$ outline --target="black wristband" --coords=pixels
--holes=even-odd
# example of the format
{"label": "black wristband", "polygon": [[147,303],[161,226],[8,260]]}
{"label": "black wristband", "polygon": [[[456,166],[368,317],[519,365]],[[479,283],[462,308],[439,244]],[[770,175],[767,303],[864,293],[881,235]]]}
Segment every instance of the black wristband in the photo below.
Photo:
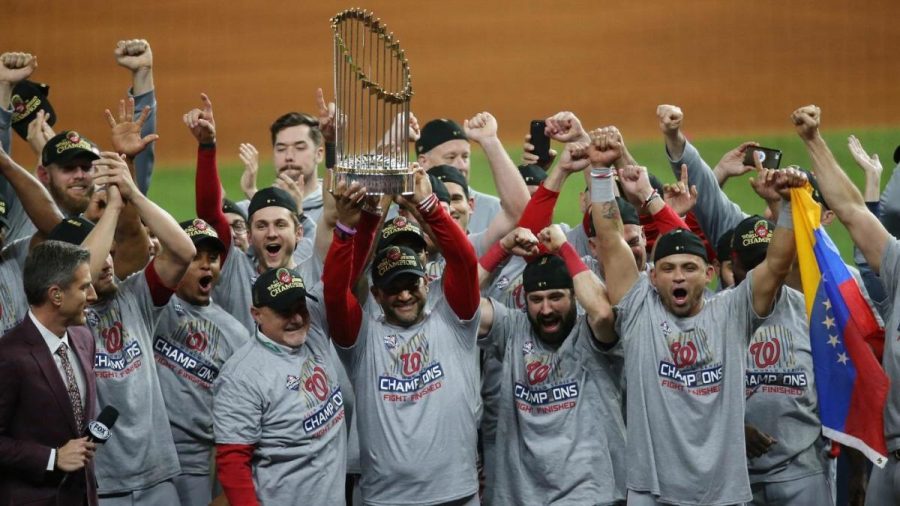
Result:
{"label": "black wristband", "polygon": [[217,143],[213,142],[211,143],[200,143],[199,146],[200,149],[215,149]]}
{"label": "black wristband", "polygon": [[325,142],[325,165],[327,169],[335,168],[336,163],[336,147],[334,142]]}

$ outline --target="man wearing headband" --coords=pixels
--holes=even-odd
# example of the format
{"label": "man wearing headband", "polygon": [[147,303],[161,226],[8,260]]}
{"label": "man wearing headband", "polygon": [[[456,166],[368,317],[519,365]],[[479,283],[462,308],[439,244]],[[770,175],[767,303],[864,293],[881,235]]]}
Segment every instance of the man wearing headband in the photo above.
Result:
{"label": "man wearing headband", "polygon": [[[804,293],[785,285],[780,292],[772,313],[752,335],[746,354],[746,396],[745,419],[749,478],[754,498],[752,504],[760,506],[775,504],[817,505],[831,503],[831,494],[827,471],[825,442],[821,437],[821,422],[819,416]],[[732,233],[731,256],[734,268],[734,279],[737,286],[744,282],[751,271],[764,261],[774,233],[774,224],[755,214],[738,223]]]}
{"label": "man wearing headband", "polygon": [[214,413],[217,474],[230,504],[246,506],[293,504],[345,505],[345,475],[347,451],[344,393],[338,381],[340,364],[334,348],[326,335],[324,309],[320,301],[321,294],[311,295],[298,271],[286,268],[278,268],[263,272],[253,284],[252,311],[256,329],[249,342],[236,351],[224,366],[214,387]]}
{"label": "man wearing headband", "polygon": [[[706,302],[702,295],[713,274],[702,239],[683,228],[659,236],[653,253],[654,267],[649,273],[641,273],[633,263],[633,255],[622,235],[622,223],[614,198],[612,165],[623,155],[619,141],[595,130],[588,153],[592,166],[592,216],[597,233],[610,301],[616,308],[616,330],[625,355],[626,382],[629,387],[627,405],[628,503],[649,506],[664,503],[717,504],[745,503],[752,498],[744,454],[733,447],[744,448],[744,377],[742,364],[750,337],[772,308],[773,302],[790,269],[795,252],[789,201],[785,202],[767,257],[744,283]],[[782,196],[789,195],[788,189],[806,183],[804,175],[784,170],[774,179]],[[618,171],[620,179],[635,180],[646,172],[628,165]],[[660,198],[652,193],[643,196],[648,206],[658,206]]]}
{"label": "man wearing headband", "polygon": [[[502,361],[493,480],[487,500],[496,505],[537,503],[614,504],[625,499],[625,428],[619,384],[622,363],[621,356],[604,352],[618,340],[613,329],[613,315],[602,284],[580,259],[558,225],[553,225],[540,232],[540,241],[549,253],[538,256],[525,267],[522,277],[527,309],[523,312],[508,308],[492,299],[482,299],[478,344]],[[538,240],[526,230],[517,228],[516,246],[528,254],[536,254]],[[576,311],[576,300],[585,309],[582,315]]]}
{"label": "man wearing headband", "polygon": [[160,384],[179,461],[181,472],[174,480],[181,506],[207,506],[212,499],[213,482],[210,471],[214,443],[213,430],[213,399],[212,386],[225,362],[246,340],[246,328],[211,299],[211,292],[219,280],[224,245],[210,225],[198,218],[180,223],[181,227],[191,240],[197,251],[174,295],[165,306],[154,330],[153,348]]}
{"label": "man wearing headband", "polygon": [[437,239],[447,263],[442,283],[444,296],[437,300],[432,311],[425,311],[428,288],[425,271],[419,255],[404,246],[391,246],[374,254],[371,295],[382,306],[383,318],[365,313],[351,288],[367,257],[371,239],[361,221],[365,188],[340,182],[334,191],[340,216],[325,264],[323,279],[330,334],[351,376],[358,406],[362,473],[361,488],[363,501],[368,504],[477,504],[476,433],[479,404],[476,336],[479,316],[477,261],[463,231],[439,204],[424,170],[417,167],[414,193],[410,200]]}
{"label": "man wearing headband", "polygon": [[[416,152],[419,164],[428,171],[440,165],[453,167],[462,175],[462,181],[453,181],[461,187],[465,187],[465,201],[459,203],[455,218],[468,233],[476,234],[493,229],[488,235],[487,244],[493,244],[513,228],[528,200],[527,188],[521,178],[516,176],[516,167],[497,137],[497,123],[495,118],[487,112],[483,112],[464,122],[463,128],[448,118],[429,121],[422,129],[421,136],[416,142]],[[469,187],[470,175],[470,140],[477,142],[484,150],[488,160],[499,198],[478,192]],[[462,199],[462,194],[457,192],[453,199]],[[451,194],[455,193],[450,186]]]}

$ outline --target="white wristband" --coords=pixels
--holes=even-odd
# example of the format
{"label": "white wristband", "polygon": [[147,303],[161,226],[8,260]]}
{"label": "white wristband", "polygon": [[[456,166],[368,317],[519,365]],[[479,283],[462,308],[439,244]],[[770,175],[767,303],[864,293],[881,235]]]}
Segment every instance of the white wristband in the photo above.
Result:
{"label": "white wristband", "polygon": [[782,198],[781,204],[777,221],[776,226],[787,229],[792,230],[794,229],[791,201]]}
{"label": "white wristband", "polygon": [[592,168],[590,173],[591,179],[591,202],[605,202],[614,201],[615,197],[613,175],[613,169],[605,166],[600,168]]}

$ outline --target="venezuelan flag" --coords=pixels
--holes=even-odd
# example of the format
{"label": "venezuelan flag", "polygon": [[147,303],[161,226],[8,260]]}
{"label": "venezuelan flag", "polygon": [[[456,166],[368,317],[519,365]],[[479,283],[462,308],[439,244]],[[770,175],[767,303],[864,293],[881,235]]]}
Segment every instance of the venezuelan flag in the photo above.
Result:
{"label": "venezuelan flag", "polygon": [[803,290],[806,300],[820,417],[823,427],[823,435],[838,443],[855,448],[880,467],[885,466],[887,450],[884,435],[883,414],[889,387],[889,380],[867,342],[883,335],[883,331],[835,246],[820,223],[821,207],[811,198],[811,186],[791,190],[793,222]]}

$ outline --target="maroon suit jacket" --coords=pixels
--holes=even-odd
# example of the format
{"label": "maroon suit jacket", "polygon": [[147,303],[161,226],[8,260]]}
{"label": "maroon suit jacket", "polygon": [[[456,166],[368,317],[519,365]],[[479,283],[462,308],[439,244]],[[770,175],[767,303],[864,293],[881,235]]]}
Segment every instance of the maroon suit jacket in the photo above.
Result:
{"label": "maroon suit jacket", "polygon": [[[66,473],[46,470],[51,450],[63,446],[67,441],[83,436],[78,431],[64,381],[44,340],[30,318],[26,316],[22,322],[0,338],[0,506],[16,504],[62,506],[87,504],[93,506],[97,504],[96,482],[92,462],[84,470],[72,473],[60,487]],[[96,416],[96,388],[93,370],[94,342],[90,331],[85,327],[68,327],[69,344],[77,356],[86,381],[85,423]]]}

